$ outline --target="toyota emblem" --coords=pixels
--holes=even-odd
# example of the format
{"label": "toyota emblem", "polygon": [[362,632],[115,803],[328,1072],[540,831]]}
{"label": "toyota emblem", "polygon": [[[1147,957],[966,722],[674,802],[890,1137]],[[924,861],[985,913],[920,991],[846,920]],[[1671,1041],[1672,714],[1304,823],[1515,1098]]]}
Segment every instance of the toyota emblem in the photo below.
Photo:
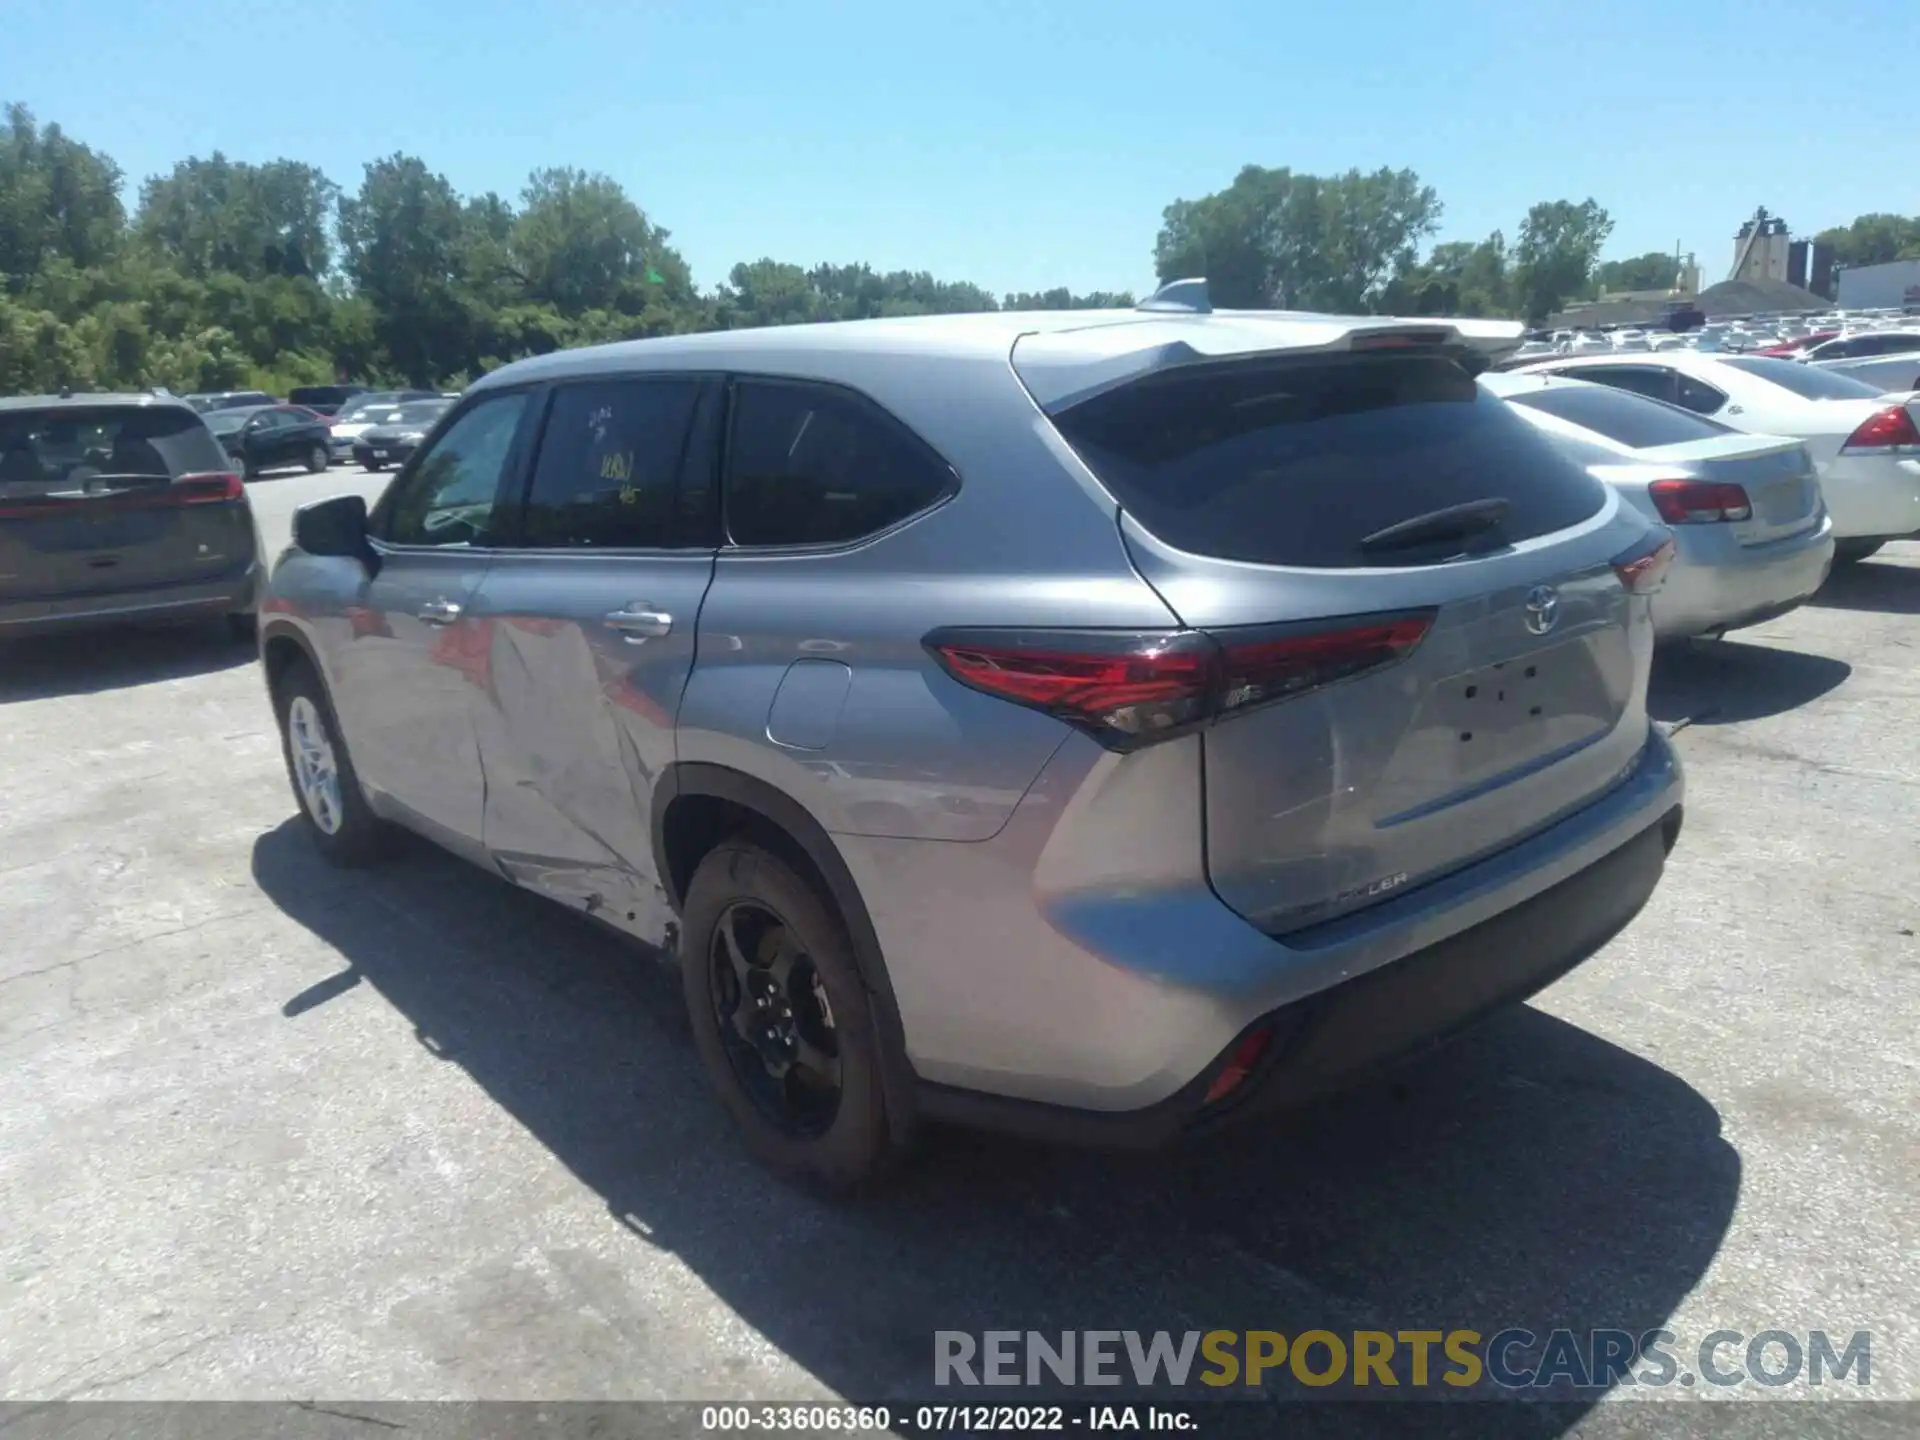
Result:
{"label": "toyota emblem", "polygon": [[1527,630],[1536,635],[1546,635],[1554,629],[1559,619],[1560,598],[1556,589],[1548,585],[1540,585],[1531,588],[1526,594],[1524,606],[1524,622]]}

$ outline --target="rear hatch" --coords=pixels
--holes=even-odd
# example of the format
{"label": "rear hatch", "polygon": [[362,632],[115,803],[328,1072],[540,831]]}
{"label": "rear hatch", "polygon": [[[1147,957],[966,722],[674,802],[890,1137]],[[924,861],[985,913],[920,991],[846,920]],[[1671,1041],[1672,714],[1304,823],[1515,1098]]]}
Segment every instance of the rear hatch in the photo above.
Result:
{"label": "rear hatch", "polygon": [[0,411],[0,600],[54,599],[217,580],[245,569],[255,558],[255,527],[241,482],[201,417],[180,404],[67,405]]}
{"label": "rear hatch", "polygon": [[[1207,860],[1212,885],[1228,904],[1273,934],[1288,933],[1359,909],[1494,854],[1591,802],[1628,775],[1645,747],[1651,636],[1636,571],[1616,566],[1665,540],[1519,415],[1475,385],[1459,347],[1374,331],[1316,352],[1167,367],[1057,411],[1053,422],[1121,507],[1121,527],[1136,565],[1184,623],[1213,635],[1254,703],[1230,711],[1203,732]],[[1263,691],[1277,665],[1285,680]]]}

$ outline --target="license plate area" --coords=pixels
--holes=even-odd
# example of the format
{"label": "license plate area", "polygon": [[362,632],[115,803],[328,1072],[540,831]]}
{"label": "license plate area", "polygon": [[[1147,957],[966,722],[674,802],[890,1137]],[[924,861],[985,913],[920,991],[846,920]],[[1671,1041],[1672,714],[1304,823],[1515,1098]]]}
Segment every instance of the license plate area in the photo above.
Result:
{"label": "license plate area", "polygon": [[1445,797],[1455,797],[1574,751],[1610,730],[1618,720],[1618,676],[1611,681],[1601,657],[1607,631],[1569,639],[1511,659],[1464,670],[1432,684],[1398,747],[1381,787],[1381,825],[1417,817]]}
{"label": "license plate area", "polygon": [[1805,515],[1812,508],[1807,481],[1801,476],[1764,487],[1755,498],[1755,508],[1763,522],[1774,525],[1789,524]]}

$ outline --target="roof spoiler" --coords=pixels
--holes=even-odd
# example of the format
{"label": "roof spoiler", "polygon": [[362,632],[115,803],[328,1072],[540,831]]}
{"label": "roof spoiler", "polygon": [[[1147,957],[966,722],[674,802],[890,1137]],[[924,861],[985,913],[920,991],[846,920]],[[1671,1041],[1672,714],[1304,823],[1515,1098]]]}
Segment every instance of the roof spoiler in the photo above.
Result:
{"label": "roof spoiler", "polygon": [[1478,372],[1520,348],[1524,331],[1522,322],[1490,319],[1344,316],[1297,312],[1196,309],[1206,302],[1203,281],[1178,281],[1139,306],[1137,316],[1115,324],[1111,319],[1070,329],[1023,334],[1014,344],[1011,363],[1037,404],[1051,414],[1153,373],[1193,365],[1262,357],[1416,349],[1464,349],[1479,363],[1469,366]]}

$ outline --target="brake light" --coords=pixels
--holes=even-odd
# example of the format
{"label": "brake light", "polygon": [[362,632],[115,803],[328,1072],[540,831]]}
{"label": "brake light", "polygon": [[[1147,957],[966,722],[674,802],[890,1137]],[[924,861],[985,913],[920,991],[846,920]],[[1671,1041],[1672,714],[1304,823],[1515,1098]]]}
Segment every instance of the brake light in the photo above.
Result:
{"label": "brake light", "polygon": [[1650,595],[1658,590],[1672,564],[1675,554],[1675,542],[1671,534],[1663,531],[1658,537],[1612,561],[1616,575],[1628,592],[1637,595]]}
{"label": "brake light", "polygon": [[187,504],[228,502],[243,499],[246,495],[241,475],[230,472],[209,472],[189,474],[178,477],[161,498],[160,503]]}
{"label": "brake light", "polygon": [[1363,332],[1352,336],[1349,342],[1349,351],[1360,352],[1372,350],[1414,348],[1431,348],[1443,345],[1448,337],[1448,332],[1441,330]]}
{"label": "brake light", "polygon": [[1733,483],[1718,483],[1680,477],[1653,481],[1649,486],[1650,496],[1660,517],[1669,524],[1745,521],[1752,517],[1751,502],[1743,487]]}
{"label": "brake light", "polygon": [[1920,430],[1905,405],[1891,405],[1875,414],[1854,431],[1840,451],[1843,455],[1867,452],[1878,454],[1899,453],[1920,453]]}
{"label": "brake light", "polygon": [[935,630],[923,643],[952,678],[983,693],[1038,709],[1078,726],[1112,749],[1128,750],[1250,706],[1287,699],[1397,663],[1416,648],[1432,625],[1433,611],[1425,611],[1302,625],[1243,627],[1220,631]]}
{"label": "brake light", "polygon": [[244,483],[238,474],[227,472],[206,472],[183,475],[166,484],[147,485],[109,493],[27,497],[0,507],[0,518],[26,519],[69,511],[75,506],[101,506],[119,510],[169,507],[183,505],[233,502],[245,499]]}

